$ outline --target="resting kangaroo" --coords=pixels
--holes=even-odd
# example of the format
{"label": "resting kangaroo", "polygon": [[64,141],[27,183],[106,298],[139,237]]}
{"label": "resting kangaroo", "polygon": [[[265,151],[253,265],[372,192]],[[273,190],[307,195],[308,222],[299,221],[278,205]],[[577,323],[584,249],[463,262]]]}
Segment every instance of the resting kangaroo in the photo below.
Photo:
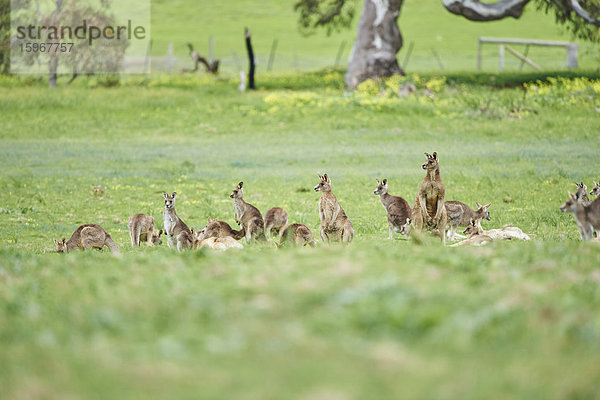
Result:
{"label": "resting kangaroo", "polygon": [[279,207],[273,207],[266,212],[264,217],[265,237],[270,238],[271,234],[271,230],[275,230],[279,234],[282,228],[287,225],[288,221],[288,215],[287,211]]}
{"label": "resting kangaroo", "polygon": [[584,205],[582,200],[575,195],[569,192],[570,198],[561,206],[560,210],[563,212],[568,212],[573,213],[583,241],[592,239],[594,230],[599,238],[600,236],[600,197],[598,197],[589,205]]}
{"label": "resting kangaroo", "polygon": [[445,187],[441,178],[439,167],[439,160],[435,151],[432,156],[426,152],[427,162],[421,167],[428,172],[420,185],[412,215],[414,229],[421,230],[425,223],[428,228],[434,230],[437,228],[439,230],[442,243],[445,243],[445,230],[447,222],[447,215],[445,205]]}
{"label": "resting kangaroo", "polygon": [[318,185],[313,190],[322,192],[319,201],[319,213],[321,222],[320,235],[323,242],[328,244],[332,238],[341,242],[348,244],[352,241],[354,234],[353,225],[339,204],[336,197],[331,190],[331,182],[326,173],[323,176],[319,175],[320,181]]}
{"label": "resting kangaroo", "polygon": [[465,245],[481,246],[490,242],[494,239],[484,233],[480,226],[480,221],[477,221],[472,218],[470,218],[469,224],[463,233],[468,235],[467,239],[449,246],[454,247]]}
{"label": "resting kangaroo", "polygon": [[57,248],[57,252],[62,253],[66,253],[76,249],[87,250],[91,248],[101,249],[106,245],[114,255],[119,255],[120,253],[115,243],[108,232],[103,228],[96,224],[86,224],[78,227],[67,242],[64,237],[61,241],[54,239]]}
{"label": "resting kangaroo", "polygon": [[205,226],[198,232],[203,235],[203,238],[209,238],[214,237],[218,238],[227,237],[231,237],[237,240],[241,239],[245,236],[245,232],[243,229],[239,230],[233,230],[230,225],[226,222],[215,219],[208,218],[207,225]]}
{"label": "resting kangaroo", "polygon": [[259,239],[265,241],[264,232],[264,221],[260,212],[257,208],[243,200],[243,182],[239,182],[239,183],[229,196],[234,199],[233,204],[236,223],[238,223],[245,232],[246,242],[248,243],[252,240]]}
{"label": "resting kangaroo", "polygon": [[162,244],[160,237],[163,231],[161,230],[156,231],[154,228],[154,219],[152,216],[148,216],[144,214],[136,214],[131,216],[128,223],[128,228],[132,246],[140,246],[140,241],[146,241],[147,245],[152,246],[155,244]]}
{"label": "resting kangaroo", "polygon": [[374,191],[374,195],[379,195],[382,204],[386,211],[389,229],[389,238],[391,241],[393,232],[401,233],[401,227],[406,223],[406,219],[410,217],[412,210],[408,202],[401,197],[388,194],[387,178],[381,181],[377,180],[378,185]]}
{"label": "resting kangaroo", "polygon": [[279,246],[283,246],[289,243],[298,246],[304,246],[309,245],[312,247],[316,247],[316,241],[311,230],[304,224],[294,223],[283,228],[280,234],[280,242]]}
{"label": "resting kangaroo", "polygon": [[171,193],[173,195],[169,195],[163,191],[163,196],[165,200],[165,208],[163,214],[163,218],[165,234],[167,237],[167,241],[169,248],[176,248],[180,251],[191,248],[193,244],[193,236],[191,231],[188,227],[178,216],[175,210],[175,204],[176,192]]}
{"label": "resting kangaroo", "polygon": [[484,206],[476,202],[477,211],[472,210],[468,205],[458,201],[446,201],[445,205],[448,221],[450,228],[448,236],[448,240],[454,240],[456,235],[456,229],[460,226],[468,227],[471,218],[480,224],[483,218],[490,220],[490,215],[488,210],[491,204],[488,204]]}

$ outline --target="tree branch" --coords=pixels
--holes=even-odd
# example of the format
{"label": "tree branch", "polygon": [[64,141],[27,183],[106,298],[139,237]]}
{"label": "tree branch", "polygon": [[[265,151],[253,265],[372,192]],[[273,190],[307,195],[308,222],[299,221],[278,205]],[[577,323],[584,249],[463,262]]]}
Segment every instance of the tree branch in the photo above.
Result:
{"label": "tree branch", "polygon": [[502,19],[506,17],[510,17],[519,18],[522,14],[524,8],[531,0],[500,0],[495,3],[483,3],[478,0],[442,0],[444,7],[453,14],[460,15],[470,20],[477,21],[489,21]]}
{"label": "tree branch", "polygon": [[570,0],[570,4],[574,12],[583,19],[587,22],[597,27],[600,27],[600,20],[597,19],[592,17],[581,5],[578,0]]}

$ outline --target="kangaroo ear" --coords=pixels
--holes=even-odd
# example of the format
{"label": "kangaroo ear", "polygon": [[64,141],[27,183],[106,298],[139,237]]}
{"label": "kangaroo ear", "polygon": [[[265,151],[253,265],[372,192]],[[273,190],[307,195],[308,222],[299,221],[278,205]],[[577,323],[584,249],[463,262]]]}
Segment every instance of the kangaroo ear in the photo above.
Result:
{"label": "kangaroo ear", "polygon": [[242,189],[243,185],[243,183],[241,180],[238,184],[238,188],[241,189]]}
{"label": "kangaroo ear", "polygon": [[476,206],[478,209],[482,208],[482,205],[480,203],[476,202]]}
{"label": "kangaroo ear", "polygon": [[212,221],[211,217],[208,217],[207,219],[207,223],[211,223]]}
{"label": "kangaroo ear", "polygon": [[483,208],[487,210],[491,205],[491,203],[486,204],[488,205],[483,206]]}
{"label": "kangaroo ear", "polygon": [[167,193],[163,191],[162,193],[164,198],[165,198],[165,201],[168,197]]}
{"label": "kangaroo ear", "polygon": [[63,244],[66,243],[66,240],[63,236],[62,241]]}
{"label": "kangaroo ear", "polygon": [[59,243],[58,240],[54,239],[53,240],[56,245],[60,244]]}
{"label": "kangaroo ear", "polygon": [[471,225],[475,225],[475,220],[472,218],[470,218],[470,223]]}
{"label": "kangaroo ear", "polygon": [[383,181],[382,181],[384,185],[387,185],[387,179],[383,179]]}
{"label": "kangaroo ear", "polygon": [[174,192],[172,194],[172,198],[175,199],[175,198],[177,194],[178,193]]}
{"label": "kangaroo ear", "polygon": [[433,153],[433,157],[436,161],[438,159],[437,156],[437,152],[435,152]]}
{"label": "kangaroo ear", "polygon": [[327,174],[324,174],[323,177],[326,182],[330,182],[330,180]]}
{"label": "kangaroo ear", "polygon": [[379,179],[376,179],[377,183],[380,184],[380,183]]}
{"label": "kangaroo ear", "polygon": [[412,223],[412,219],[411,218],[407,218],[406,221],[407,224],[411,224]]}
{"label": "kangaroo ear", "polygon": [[432,158],[431,154],[424,152],[426,153],[424,153],[427,158]]}

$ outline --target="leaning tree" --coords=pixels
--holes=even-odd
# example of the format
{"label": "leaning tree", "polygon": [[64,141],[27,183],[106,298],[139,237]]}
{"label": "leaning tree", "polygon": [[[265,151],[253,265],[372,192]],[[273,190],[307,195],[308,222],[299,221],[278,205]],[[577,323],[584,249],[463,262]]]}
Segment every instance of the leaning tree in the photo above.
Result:
{"label": "leaning tree", "polygon": [[[378,78],[404,73],[398,64],[396,55],[402,46],[403,41],[397,22],[403,0],[365,0],[358,26],[357,37],[349,60],[345,81],[349,88],[354,88],[361,82],[369,78]],[[554,13],[558,23],[565,25],[576,37],[595,42],[600,42],[599,28],[600,4],[599,0],[498,0],[494,3],[482,2],[478,0],[441,0],[444,7],[453,14],[459,15],[473,21],[489,21],[502,19],[507,17],[520,18],[525,7],[531,2],[535,3],[538,9]],[[341,28],[348,28],[352,22],[355,12],[355,0],[298,0],[294,7],[299,13],[299,28],[305,34],[309,34],[320,28],[325,28],[328,34]]]}

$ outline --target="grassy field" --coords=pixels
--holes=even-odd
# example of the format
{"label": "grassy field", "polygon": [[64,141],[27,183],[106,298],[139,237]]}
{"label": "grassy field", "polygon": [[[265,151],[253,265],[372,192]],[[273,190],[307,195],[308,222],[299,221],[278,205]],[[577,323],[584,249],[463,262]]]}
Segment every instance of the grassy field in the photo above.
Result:
{"label": "grassy field", "polygon": [[[272,71],[279,72],[313,70],[333,65],[342,42],[346,42],[339,65],[345,66],[356,36],[356,28],[362,7],[362,2],[356,1],[356,17],[352,28],[327,37],[324,31],[305,38],[297,30],[297,15],[292,8],[296,1],[262,0],[242,0],[221,2],[217,5],[210,1],[176,0],[152,0],[152,22],[153,56],[164,56],[169,42],[173,42],[174,54],[180,59],[177,68],[189,68],[191,64],[186,43],[193,42],[200,54],[208,55],[209,37],[213,36],[215,44],[215,57],[222,60],[221,71],[228,75],[236,75],[240,68],[247,69],[247,59],[243,34],[245,25],[251,29],[259,73],[266,70],[273,40],[279,40]],[[570,36],[554,23],[554,17],[536,10],[533,4],[528,7],[521,18],[482,23],[472,22],[447,12],[439,0],[406,0],[398,20],[405,44],[399,54],[399,60],[403,63],[410,43],[415,42],[407,68],[408,72],[437,71],[441,70],[432,51],[438,52],[445,71],[467,71],[476,69],[477,36],[483,36],[554,40],[570,40]],[[562,48],[550,48],[532,47],[529,51],[529,57],[545,69],[565,68],[566,50]],[[599,55],[598,48],[579,41],[580,47],[579,65],[583,68],[597,68]],[[483,49],[483,69],[489,71],[498,71],[498,45],[485,45]],[[517,70],[520,66],[520,61],[506,53],[506,70]],[[524,46],[513,46],[519,51],[524,52]],[[156,64],[153,68],[157,71],[164,67]],[[523,69],[527,71],[531,68],[525,65]]]}
{"label": "grassy field", "polygon": [[[314,76],[305,90],[268,90],[239,94],[234,81],[171,77],[124,81],[119,88],[89,88],[95,81],[78,81],[74,87],[51,90],[6,79],[0,81],[0,162],[0,368],[0,386],[6,399],[209,398],[270,399],[457,398],[588,399],[599,398],[600,356],[600,245],[580,242],[573,218],[557,211],[576,181],[599,180],[600,83],[583,79],[530,84],[524,90],[462,84],[448,85],[439,77],[410,76],[421,92],[409,98],[396,98],[390,91],[399,81],[362,85],[356,93],[341,92],[342,73],[332,71]],[[305,223],[318,233],[317,172],[331,175],[334,192],[355,226],[355,239],[350,247],[276,249],[269,245],[254,245],[237,252],[190,251],[179,255],[165,247],[131,249],[125,223],[134,212],[150,213],[162,225],[162,191],[178,192],[176,211],[191,227],[200,228],[210,215],[234,224],[230,191],[239,180],[245,181],[245,198],[263,211],[275,205],[287,208],[291,221]],[[374,192],[376,178],[388,178],[391,193],[413,200],[422,176],[423,153],[438,151],[448,200],[492,202],[490,228],[513,223],[534,236],[534,241],[494,243],[484,248],[443,248],[435,238],[418,243],[399,237],[388,241],[385,213]],[[120,246],[123,258],[113,258],[107,250],[55,255],[52,239],[70,235],[81,223],[100,223]],[[286,77],[261,82],[269,88]],[[302,75],[286,79],[300,86]]]}

